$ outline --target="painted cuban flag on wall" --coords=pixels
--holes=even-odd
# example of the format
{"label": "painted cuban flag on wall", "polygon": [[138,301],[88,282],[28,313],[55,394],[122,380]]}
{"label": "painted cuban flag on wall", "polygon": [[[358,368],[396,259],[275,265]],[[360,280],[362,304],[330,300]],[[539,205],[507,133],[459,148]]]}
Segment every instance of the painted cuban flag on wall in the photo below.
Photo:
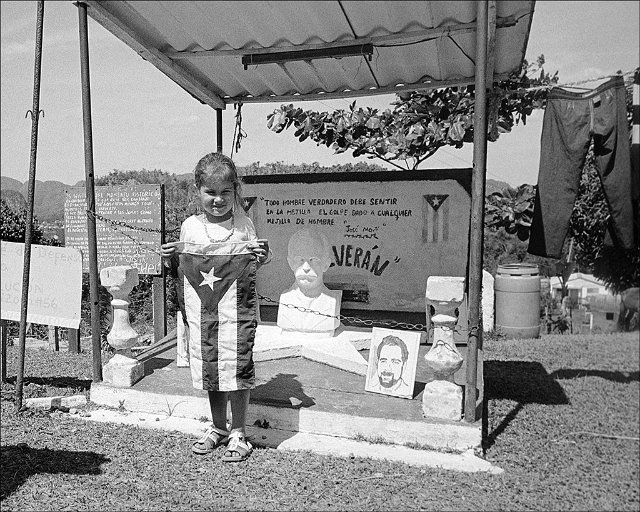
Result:
{"label": "painted cuban flag on wall", "polygon": [[433,194],[429,195],[424,195],[423,208],[423,225],[422,238],[424,243],[436,243],[448,240],[449,230],[449,203],[447,202],[448,194]]}
{"label": "painted cuban flag on wall", "polygon": [[257,198],[257,196],[253,196],[255,197],[245,197],[244,196],[242,205],[245,212],[248,213],[255,202]]}
{"label": "painted cuban flag on wall", "polygon": [[179,299],[189,326],[189,347],[191,374],[194,388],[216,391],[232,391],[240,389],[251,389],[254,384],[254,370],[252,351],[257,323],[257,306],[255,286],[256,265],[254,256],[250,253],[230,254],[196,254],[182,253],[179,257]]}

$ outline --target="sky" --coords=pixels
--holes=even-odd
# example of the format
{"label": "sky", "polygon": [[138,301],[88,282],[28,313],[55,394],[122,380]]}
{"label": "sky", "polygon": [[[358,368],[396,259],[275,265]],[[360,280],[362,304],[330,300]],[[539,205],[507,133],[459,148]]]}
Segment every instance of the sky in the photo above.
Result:
{"label": "sky", "polygon": [[[216,110],[200,103],[108,31],[89,18],[88,26],[95,176],[104,176],[114,169],[128,170],[155,169],[181,174],[192,171],[200,157],[216,148]],[[640,2],[580,1],[537,1],[526,56],[529,61],[544,53],[546,71],[558,72],[561,84],[634,70],[639,64]],[[45,1],[40,106],[44,113],[39,122],[36,180],[55,180],[72,185],[85,178],[78,24],[77,7],[70,1]],[[1,174],[24,182],[29,178],[31,122],[25,115],[33,103],[35,34],[37,1],[2,1],[0,5],[1,39]],[[244,104],[242,111],[243,128],[248,135],[234,159],[241,167],[254,162],[317,163],[328,166],[361,161],[384,164],[378,160],[355,159],[349,154],[333,155],[333,151],[310,140],[299,144],[291,129],[277,135],[266,128],[266,118],[279,104]],[[537,180],[543,112],[537,110],[526,122],[488,146],[487,177],[517,186],[523,183],[535,184]],[[424,168],[472,167],[472,143],[462,149],[443,148],[425,162]],[[230,104],[223,113],[223,152],[230,153],[234,127],[234,108]],[[298,103],[304,109],[327,111],[347,107],[352,100],[341,99]],[[357,98],[358,107],[388,108],[395,95]],[[603,81],[584,84],[595,88]]]}

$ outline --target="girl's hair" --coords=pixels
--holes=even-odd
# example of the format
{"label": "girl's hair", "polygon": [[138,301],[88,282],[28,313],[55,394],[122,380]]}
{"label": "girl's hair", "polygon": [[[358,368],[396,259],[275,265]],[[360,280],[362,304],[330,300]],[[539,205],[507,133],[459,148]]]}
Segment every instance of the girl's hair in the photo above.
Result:
{"label": "girl's hair", "polygon": [[210,153],[201,158],[197,164],[194,171],[195,183],[199,189],[207,176],[212,176],[232,183],[234,188],[234,204],[237,210],[242,213],[244,212],[241,182],[236,166],[232,159],[220,153]]}

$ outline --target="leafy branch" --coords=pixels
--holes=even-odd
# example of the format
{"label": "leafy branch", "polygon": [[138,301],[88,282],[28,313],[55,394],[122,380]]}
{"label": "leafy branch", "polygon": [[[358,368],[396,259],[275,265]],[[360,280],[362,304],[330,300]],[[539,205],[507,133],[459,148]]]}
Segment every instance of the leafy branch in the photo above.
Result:
{"label": "leafy branch", "polygon": [[[294,126],[294,136],[301,142],[309,138],[318,144],[332,148],[336,154],[352,151],[353,157],[377,158],[401,170],[417,169],[421,163],[446,145],[461,149],[464,143],[473,141],[473,116],[475,101],[474,86],[437,89],[430,91],[399,93],[392,109],[356,108],[356,102],[351,103],[348,109],[339,109],[332,112],[317,112],[296,107],[292,104],[282,105],[267,116],[267,127],[278,134]],[[540,56],[535,63],[530,64],[525,60],[522,69],[505,80],[497,83],[488,101],[489,123],[488,136],[490,141],[496,141],[502,133],[507,133],[520,122],[524,125],[528,116],[536,109],[544,108],[548,90],[544,88],[529,90],[533,87],[544,86],[557,83],[557,73],[550,75],[543,70],[544,56]]]}

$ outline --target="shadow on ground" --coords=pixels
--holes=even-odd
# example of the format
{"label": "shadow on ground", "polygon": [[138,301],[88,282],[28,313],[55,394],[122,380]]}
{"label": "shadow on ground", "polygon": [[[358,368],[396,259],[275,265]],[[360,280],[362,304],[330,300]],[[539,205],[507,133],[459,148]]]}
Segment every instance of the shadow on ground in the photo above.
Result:
{"label": "shadow on ground", "polygon": [[151,375],[156,372],[156,371],[167,367],[176,361],[171,359],[158,357],[154,357],[144,361],[144,377]]}
{"label": "shadow on ground", "polygon": [[560,369],[551,373],[550,376],[557,380],[567,380],[576,378],[591,377],[598,377],[618,383],[628,383],[640,381],[640,372],[636,371],[629,372],[611,371],[588,369]]}
{"label": "shadow on ground", "polygon": [[[73,377],[25,377],[23,383],[26,387],[30,384],[41,386],[60,388],[68,388],[83,391],[89,391],[92,381],[88,379],[80,379]],[[7,378],[6,382],[15,386],[16,382],[16,376],[12,376]]]}
{"label": "shadow on ground", "polygon": [[[593,369],[560,369],[548,374],[542,364],[536,362],[514,361],[491,361],[484,362],[484,375],[485,395],[483,415],[483,448],[485,452],[494,445],[497,438],[504,431],[526,404],[564,405],[569,402],[559,381],[589,377],[599,377],[613,382],[624,383],[638,382],[640,378],[640,372],[636,371],[625,372],[617,371],[608,371]],[[488,400],[500,399],[515,401],[516,405],[490,433],[488,429]]]}
{"label": "shadow on ground", "polygon": [[[257,386],[252,390],[250,400],[251,404],[258,404],[290,410],[290,414],[283,416],[288,424],[287,430],[291,431],[289,436],[286,435],[284,429],[282,433],[285,434],[282,440],[291,437],[296,434],[299,429],[299,410],[303,408],[308,408],[314,406],[316,402],[313,397],[306,394],[300,381],[296,378],[299,375],[291,373],[278,373],[265,383]],[[263,424],[258,425],[259,419],[255,422],[257,426],[266,426]]]}
{"label": "shadow on ground", "polygon": [[101,474],[101,464],[111,461],[104,455],[92,452],[80,452],[61,450],[39,449],[33,449],[24,443],[16,445],[2,446],[0,453],[0,500],[4,500],[17,490],[30,476],[41,473],[94,474]]}
{"label": "shadow on ground", "polygon": [[[484,398],[482,434],[483,440],[482,445],[485,452],[494,445],[496,440],[505,430],[525,405],[533,403],[551,405],[561,405],[570,403],[562,387],[557,381],[560,371],[549,374],[541,363],[526,361],[499,361],[489,360],[484,362]],[[496,399],[516,401],[516,405],[491,432],[488,432],[488,401]]]}

